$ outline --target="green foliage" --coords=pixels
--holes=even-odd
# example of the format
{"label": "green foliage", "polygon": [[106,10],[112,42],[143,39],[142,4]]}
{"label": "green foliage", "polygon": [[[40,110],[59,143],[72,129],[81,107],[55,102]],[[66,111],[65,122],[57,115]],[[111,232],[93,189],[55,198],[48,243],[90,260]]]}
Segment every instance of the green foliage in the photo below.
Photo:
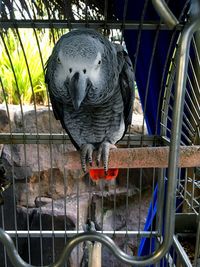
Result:
{"label": "green foliage", "polygon": [[105,6],[107,6],[107,19],[114,19],[113,10],[114,1],[112,0],[107,1],[103,0],[91,0],[87,1],[83,0],[55,0],[51,1],[43,0],[21,0],[15,1],[5,0],[1,2],[1,18],[6,20],[11,18],[15,18],[44,19],[49,19],[47,20],[56,19],[64,19],[69,18],[70,20],[79,18],[80,20],[84,14],[85,17],[85,3],[87,3],[87,15],[88,19],[101,19],[105,12]]}
{"label": "green foliage", "polygon": [[[39,44],[38,48],[37,40],[34,31],[31,29],[24,29],[22,30],[18,30],[19,34],[10,30],[1,38],[0,43],[0,76],[3,84],[1,99],[5,99],[8,103],[17,104],[21,103],[24,104],[29,104],[34,102],[34,100],[36,104],[47,104],[47,97],[46,86],[44,82],[44,71],[42,63],[45,64],[52,50],[53,44],[50,44],[49,36],[49,32],[47,31],[44,32],[38,31],[37,34]],[[41,51],[42,59],[39,52],[39,46]]]}

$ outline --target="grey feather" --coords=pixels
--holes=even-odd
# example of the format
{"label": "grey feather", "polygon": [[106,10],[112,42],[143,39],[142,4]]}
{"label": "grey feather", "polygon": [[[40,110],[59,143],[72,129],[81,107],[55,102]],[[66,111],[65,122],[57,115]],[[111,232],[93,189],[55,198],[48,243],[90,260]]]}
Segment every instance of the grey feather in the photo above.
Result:
{"label": "grey feather", "polygon": [[85,144],[92,144],[97,148],[101,143],[106,141],[113,145],[122,138],[128,126],[131,122],[132,112],[132,108],[134,97],[134,75],[131,61],[127,54],[120,45],[115,45],[102,35],[94,30],[85,29],[83,30],[75,30],[62,36],[55,46],[51,55],[47,63],[46,72],[46,80],[53,109],[56,119],[60,120],[63,127],[68,133],[74,145],[78,149]]}

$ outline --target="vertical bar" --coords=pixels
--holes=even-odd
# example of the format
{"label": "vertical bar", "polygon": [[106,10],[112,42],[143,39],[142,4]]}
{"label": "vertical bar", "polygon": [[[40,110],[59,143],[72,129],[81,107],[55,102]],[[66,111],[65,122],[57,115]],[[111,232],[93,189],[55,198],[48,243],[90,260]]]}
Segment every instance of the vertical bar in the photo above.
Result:
{"label": "vertical bar", "polygon": [[139,190],[138,197],[139,207],[138,205],[139,213],[138,228],[137,244],[138,249],[140,244],[141,238],[140,239],[141,224],[141,211],[142,195],[142,181],[143,173],[143,169],[140,169],[139,180]]}
{"label": "vertical bar", "polygon": [[[148,0],[145,0],[141,16],[141,18],[138,33],[136,49],[135,58],[133,69],[134,69],[134,73],[136,73],[137,63],[139,56],[139,52],[141,40],[142,32],[143,28],[144,20],[147,10],[148,4]],[[140,169],[139,180],[139,204],[140,202],[138,209],[139,207],[139,214],[138,229],[137,244],[137,248],[139,248],[140,240],[140,228],[141,230],[140,223],[140,217],[141,211],[140,213],[141,207],[141,193],[142,175],[142,169]],[[142,146],[142,137],[141,140],[140,146]],[[144,124],[144,120],[143,118],[143,122]],[[144,114],[143,115],[144,117]],[[144,130],[144,127],[143,128]]]}
{"label": "vertical bar", "polygon": [[198,221],[197,229],[196,240],[195,253],[194,260],[194,267],[198,267],[200,262],[200,206],[199,204],[199,208]]}
{"label": "vertical bar", "polygon": [[179,58],[177,66],[176,91],[175,96],[175,100],[173,116],[172,123],[172,132],[170,145],[169,160],[169,175],[167,191],[166,214],[165,225],[168,225],[168,229],[165,229],[165,237],[164,244],[166,244],[166,248],[172,243],[174,228],[175,219],[174,221],[175,209],[175,200],[176,184],[177,172],[178,170],[177,165],[179,158],[179,153],[180,139],[181,133],[180,133],[183,114],[183,106],[185,94],[186,82],[186,76],[188,64],[189,53],[191,38],[195,31],[199,28],[200,24],[200,20],[197,20],[187,25],[183,32],[181,39],[179,51]]}
{"label": "vertical bar", "polygon": [[104,0],[104,33],[106,33],[107,27],[107,22],[108,8],[108,0]]}
{"label": "vertical bar", "polygon": [[158,202],[157,209],[157,214],[156,221],[157,229],[159,234],[162,235],[163,227],[163,213],[164,207],[165,189],[165,183],[166,169],[159,169],[158,172],[158,191],[157,204]]}
{"label": "vertical bar", "polygon": [[[126,210],[125,215],[126,233],[124,243],[126,251],[127,253],[128,249],[128,243],[129,239],[128,232],[129,229],[128,228],[129,210],[129,189],[130,169],[126,169],[126,202],[125,206]],[[128,0],[125,0],[124,3],[123,12],[122,21],[121,34],[120,43],[122,46],[124,39],[125,23],[126,19],[128,3]],[[130,147],[130,139],[129,141],[130,135],[130,126],[128,129],[128,133],[129,137],[127,141],[127,147]]]}
{"label": "vertical bar", "polygon": [[25,175],[26,191],[26,210],[27,208],[26,217],[27,233],[28,252],[28,260],[30,265],[31,263],[31,248],[30,244],[31,244],[30,242],[30,240],[31,242],[29,233],[30,229],[29,218],[28,210],[29,206],[28,204],[29,200],[28,187],[28,183],[27,166],[27,157],[26,148],[26,144],[23,145],[24,149],[24,155],[25,171]]}
{"label": "vertical bar", "polygon": [[[154,210],[155,201],[154,197],[155,187],[155,168],[153,168],[153,173],[152,178],[153,176],[152,183],[152,197],[151,204],[152,202],[151,217],[151,221],[153,222],[154,218],[153,217],[154,213],[153,209]],[[152,248],[153,240],[152,235],[150,238],[151,242],[150,240],[150,253],[154,252],[153,251],[153,246]],[[153,224],[152,222],[150,229],[151,234],[153,231]],[[154,249],[155,251],[155,248]]]}
{"label": "vertical bar", "polygon": [[86,27],[88,27],[88,0],[85,0],[85,17]]}
{"label": "vertical bar", "polygon": [[[3,248],[4,252],[4,263],[5,263],[4,267],[5,267],[9,266],[7,264],[7,255],[5,245],[4,247],[2,243]],[[4,217],[4,213],[3,206],[1,206],[2,221],[2,229],[5,230],[4,219],[5,221]]]}
{"label": "vertical bar", "polygon": [[184,201],[188,200],[187,199],[187,195],[188,185],[188,168],[186,168],[185,170],[185,174],[184,189]]}
{"label": "vertical bar", "polygon": [[[10,133],[12,136],[12,128],[11,123],[10,114],[7,101],[6,100],[6,94],[5,90],[1,77],[0,78],[0,82],[4,98],[6,106],[7,115],[9,120],[8,119],[9,123],[9,127]],[[4,208],[5,207],[1,206],[2,222],[2,227],[4,231],[5,229],[5,221],[4,212]],[[5,247],[4,248],[4,253],[5,267],[7,267],[7,255]],[[12,152],[11,154],[11,159],[12,157]],[[9,147],[12,149],[12,146]]]}
{"label": "vertical bar", "polygon": [[[79,179],[76,179],[77,193],[76,191],[77,195],[77,233],[78,235],[80,228],[79,230],[80,218],[80,211],[79,207],[80,203],[80,192],[79,183]],[[79,265],[80,257],[79,251],[80,249],[80,245],[78,245],[77,248],[77,262],[76,260],[77,266]]]}
{"label": "vertical bar", "polygon": [[[0,33],[1,38],[5,49],[6,54],[7,54],[11,69],[12,69],[12,71],[16,85],[17,95],[19,99],[20,109],[22,120],[22,126],[24,132],[24,120],[22,104],[21,99],[20,93],[20,89],[18,83],[15,71],[14,65],[11,58],[8,47],[7,46],[3,33]],[[13,191],[13,195],[14,213],[14,225],[17,234],[17,225],[16,208],[16,199],[15,194],[16,190],[15,188],[14,169],[13,150],[13,146],[11,143],[10,145],[11,159],[12,165],[11,169],[12,175]],[[18,248],[18,237],[16,233],[16,235],[15,239],[17,250]],[[5,101],[6,103],[6,107],[9,118],[10,118],[9,113],[8,103]],[[10,132],[12,136],[12,132],[11,123],[10,125]],[[4,95],[6,94],[4,91]],[[10,124],[10,119],[9,122]],[[6,100],[6,98],[4,99]]]}
{"label": "vertical bar", "polygon": [[90,221],[94,221],[95,214],[94,213],[93,215],[94,211],[92,211],[92,203],[93,205],[92,198],[92,193],[91,182],[91,178],[89,174],[88,177],[88,184],[89,200],[88,215],[88,220]]}
{"label": "vertical bar", "polygon": [[121,31],[122,37],[120,42],[122,45],[123,40],[125,25],[126,17],[128,4],[128,0],[125,0],[124,4],[123,13],[122,26]]}
{"label": "vertical bar", "polygon": [[[64,183],[64,226],[65,234],[64,238],[65,244],[66,246],[67,240],[66,236],[67,238],[66,230],[67,232],[67,224],[66,217],[67,219],[66,212],[66,206],[67,192],[66,190],[68,182],[67,177],[67,171],[64,167],[64,177],[63,175]],[[67,263],[65,263],[65,267],[67,267]]]}
{"label": "vertical bar", "polygon": [[[16,31],[19,41],[24,57],[25,62],[27,70],[30,83],[32,93],[33,97],[33,99],[35,118],[36,130],[37,136],[39,135],[38,128],[37,112],[36,105],[36,101],[34,92],[32,79],[30,70],[29,66],[28,61],[23,43],[19,32],[17,28]],[[40,164],[40,155],[39,144],[37,144],[37,153],[38,165],[39,183],[39,198],[41,203],[41,185],[40,187],[41,182],[40,171],[41,171]],[[40,227],[41,235],[40,239],[41,253],[40,258],[41,256],[41,266],[43,263],[43,251],[42,234],[42,219],[41,208],[41,204],[39,208],[40,212]]]}
{"label": "vertical bar", "polygon": [[128,227],[129,211],[129,185],[130,173],[130,169],[127,169],[126,172],[126,205],[125,203],[126,211],[125,215],[126,219],[126,233],[125,237],[126,251],[127,252],[128,235],[128,229],[129,231]]}
{"label": "vertical bar", "polygon": [[[171,62],[172,63],[172,67],[170,70],[170,73],[172,73],[173,77],[171,80],[171,74],[168,75],[169,78],[166,79],[170,79],[166,82],[168,85],[166,86],[170,89],[165,89],[164,96],[164,100],[162,106],[162,110],[164,105],[165,108],[167,108],[169,103],[167,104],[165,104],[165,99],[168,99],[169,101],[169,97],[166,97],[165,94],[171,93],[172,85],[173,87],[173,82],[170,82],[169,84],[169,81],[170,80],[174,81],[175,73],[174,69],[175,71],[176,66],[174,62],[174,59],[176,54],[177,48],[180,38],[180,33],[179,35],[176,47],[175,47]],[[177,33],[177,31],[176,28],[172,36],[167,54],[162,79],[160,88],[162,89],[163,87],[165,74],[167,70],[169,73],[169,70],[167,68],[169,58],[171,51],[172,48],[173,50],[173,46],[172,46],[176,35]],[[187,10],[189,3],[190,5],[190,0],[187,0],[184,4],[184,6],[182,10],[178,19],[178,21],[180,21],[184,20],[184,17],[186,13],[186,8]],[[159,102],[160,104],[162,94],[162,90],[160,90],[159,98]],[[168,114],[167,110],[165,113],[162,112],[161,122],[163,122],[163,118],[162,120],[164,114]],[[158,105],[157,114],[157,121],[158,119],[160,109]],[[167,135],[163,133],[162,134],[163,128],[163,126],[161,129],[161,135]],[[163,123],[163,124],[167,125],[167,122]],[[157,130],[156,128],[156,132],[157,134]],[[165,119],[164,120],[165,122]]]}

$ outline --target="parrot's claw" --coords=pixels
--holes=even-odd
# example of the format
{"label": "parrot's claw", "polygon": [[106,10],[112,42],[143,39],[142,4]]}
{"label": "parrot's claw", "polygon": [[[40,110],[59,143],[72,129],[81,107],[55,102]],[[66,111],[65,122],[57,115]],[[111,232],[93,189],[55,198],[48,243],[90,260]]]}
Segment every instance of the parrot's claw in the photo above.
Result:
{"label": "parrot's claw", "polygon": [[90,165],[91,167],[92,165],[92,155],[94,150],[94,146],[91,144],[83,144],[81,147],[81,162],[83,171],[86,172],[86,165],[87,159]]}
{"label": "parrot's claw", "polygon": [[115,148],[116,148],[116,146],[106,141],[104,141],[100,146],[97,153],[97,166],[101,165],[100,164],[100,162],[101,158],[102,158],[104,170],[106,175],[108,170],[108,165],[109,153],[110,149]]}
{"label": "parrot's claw", "polygon": [[[117,147],[107,141],[103,141],[105,142],[102,142],[98,149],[97,154],[96,163],[99,168],[100,164],[101,160],[102,160],[105,173],[105,175],[107,175],[108,167],[109,153],[110,149],[115,148]],[[81,147],[80,152],[81,150],[81,162],[83,171],[86,172],[87,168],[87,160],[90,166],[94,165],[93,164],[92,157],[93,152],[95,148],[92,144],[83,144]]]}

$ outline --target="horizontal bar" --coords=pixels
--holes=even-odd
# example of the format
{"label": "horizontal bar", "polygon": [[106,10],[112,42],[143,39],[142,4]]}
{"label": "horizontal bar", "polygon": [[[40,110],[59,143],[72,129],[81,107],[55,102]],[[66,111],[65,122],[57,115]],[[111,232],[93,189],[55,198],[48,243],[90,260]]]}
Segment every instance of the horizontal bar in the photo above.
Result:
{"label": "horizontal bar", "polygon": [[[16,237],[25,238],[28,236],[33,237],[50,237],[54,236],[57,237],[72,236],[77,234],[78,233],[82,233],[85,231],[81,231],[69,230],[65,231],[59,230],[52,231],[48,230],[49,231],[41,230],[43,231],[35,230],[28,231],[26,230],[16,230],[18,231],[10,230],[9,230],[4,231],[12,237]],[[158,236],[158,232],[156,231],[112,231],[96,231],[107,235],[116,235],[125,236],[123,235],[136,236],[149,237]]]}
{"label": "horizontal bar", "polygon": [[62,144],[65,142],[69,143],[70,141],[68,135],[63,134],[59,134],[53,133],[55,134],[43,133],[38,133],[40,134],[32,133],[23,133],[25,134],[19,133],[11,133],[13,134],[7,133],[0,133],[0,144],[44,144],[51,143]]}
{"label": "horizontal bar", "polygon": [[[129,148],[111,149],[110,152],[108,168],[112,168],[168,168],[168,163],[169,147],[142,147],[140,148]],[[180,159],[177,165],[179,167],[191,167],[200,166],[200,146],[181,146],[180,149]],[[81,169],[81,165],[80,156],[79,152],[75,151],[71,152],[68,152],[66,156],[66,163],[65,168],[70,169]],[[97,168],[97,166],[93,166],[92,168]]]}
{"label": "horizontal bar", "polygon": [[[62,29],[67,28],[65,29],[72,28],[80,28],[84,27],[95,28],[100,28],[104,29],[105,27],[109,29],[123,29],[121,28],[128,30],[137,30],[141,27],[141,23],[138,21],[126,21],[124,24],[123,21],[109,21],[105,22],[104,20],[100,21],[99,19],[98,21],[92,20],[87,22],[83,20],[69,20],[71,21],[63,20],[1,20],[0,23],[0,28],[53,28]],[[157,21],[148,21],[142,24],[142,29],[147,30],[155,30],[158,28],[159,22]],[[160,30],[169,30],[169,28],[164,24],[160,24]],[[179,25],[177,29],[180,30],[183,28],[183,25]]]}
{"label": "horizontal bar", "polygon": [[[19,133],[0,133],[0,144],[53,144],[51,143],[56,144],[71,143],[71,142],[67,134],[59,134],[51,133],[53,134],[45,133],[38,133],[40,134],[32,133],[23,133],[25,134]],[[159,136],[147,135],[140,135],[126,134],[124,138],[118,144],[127,146],[127,142],[130,142],[130,145],[139,146],[141,146],[141,142],[145,147],[145,145],[160,144],[161,144],[161,137]]]}

